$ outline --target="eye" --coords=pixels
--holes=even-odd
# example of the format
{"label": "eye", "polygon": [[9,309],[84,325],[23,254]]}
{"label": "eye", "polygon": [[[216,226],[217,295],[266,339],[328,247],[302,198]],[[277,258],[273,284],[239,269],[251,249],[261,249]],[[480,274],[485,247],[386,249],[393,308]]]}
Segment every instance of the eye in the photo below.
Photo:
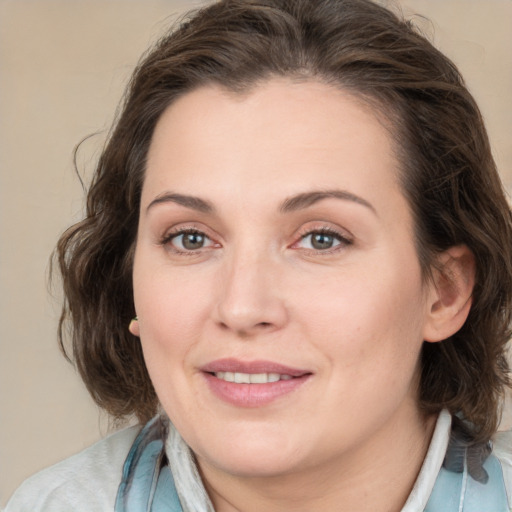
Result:
{"label": "eye", "polygon": [[191,252],[212,246],[213,242],[209,237],[200,231],[187,229],[188,230],[181,230],[170,234],[162,241],[163,245],[167,245],[177,252]]}
{"label": "eye", "polygon": [[317,251],[328,251],[334,249],[339,246],[345,246],[349,245],[353,242],[336,231],[329,229],[322,229],[311,231],[301,236],[301,239],[296,243],[296,247]]}

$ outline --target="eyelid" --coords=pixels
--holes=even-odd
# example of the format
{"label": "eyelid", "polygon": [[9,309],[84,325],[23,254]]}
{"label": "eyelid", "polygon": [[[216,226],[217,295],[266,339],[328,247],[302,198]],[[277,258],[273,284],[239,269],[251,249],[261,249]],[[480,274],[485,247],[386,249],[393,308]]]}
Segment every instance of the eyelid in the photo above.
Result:
{"label": "eyelid", "polygon": [[[165,231],[159,241],[159,245],[163,246],[172,253],[180,255],[197,255],[208,249],[221,247],[221,245],[210,235],[206,229],[197,227],[196,225],[179,225]],[[197,234],[201,235],[206,239],[212,243],[204,247],[201,247],[195,250],[180,249],[172,244],[172,240],[184,234]]]}
{"label": "eyelid", "polygon": [[[347,230],[323,223],[321,224],[305,223],[297,233],[295,241],[288,247],[296,250],[300,249],[304,252],[308,252],[315,255],[327,255],[345,249],[354,243],[354,236]],[[187,255],[191,256],[200,254],[206,250],[223,247],[209,232],[210,230],[204,227],[199,227],[195,224],[179,224],[166,230],[159,240],[159,245],[166,247],[169,251],[178,255]],[[325,249],[307,248],[302,248],[298,246],[304,239],[316,233],[321,233],[335,237],[340,242],[330,248]],[[205,237],[210,243],[206,246],[195,249],[181,249],[175,246],[171,243],[173,239],[187,233],[199,234]]]}
{"label": "eyelid", "polygon": [[161,239],[161,243],[167,243],[174,238],[184,234],[199,234],[205,236],[205,238],[212,239],[206,233],[196,228],[176,228],[178,229],[168,231],[163,235]]}
{"label": "eyelid", "polygon": [[330,225],[321,224],[316,226],[308,225],[302,227],[299,231],[299,239],[292,244],[290,248],[297,249],[301,249],[298,245],[299,243],[312,234],[320,233],[329,235],[334,237],[340,242],[336,245],[327,249],[316,249],[302,248],[303,250],[312,254],[325,255],[333,253],[344,249],[354,243],[354,236],[346,230],[335,228]]}

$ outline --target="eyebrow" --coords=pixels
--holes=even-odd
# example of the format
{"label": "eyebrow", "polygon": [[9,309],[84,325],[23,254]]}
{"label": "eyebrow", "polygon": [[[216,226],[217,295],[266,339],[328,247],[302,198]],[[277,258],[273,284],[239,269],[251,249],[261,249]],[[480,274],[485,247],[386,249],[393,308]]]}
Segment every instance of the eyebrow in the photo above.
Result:
{"label": "eyebrow", "polygon": [[155,205],[170,202],[178,204],[187,208],[195,210],[203,213],[210,214],[215,212],[214,206],[208,201],[195,196],[186,195],[168,192],[166,192],[156,197],[148,206],[146,210],[147,211]]}
{"label": "eyebrow", "polygon": [[[324,191],[313,191],[301,193],[290,197],[284,200],[279,209],[280,213],[287,213],[307,208],[324,199],[333,198],[356,203],[366,207],[376,214],[377,213],[373,205],[364,199],[352,193],[342,190],[326,190]],[[214,214],[216,210],[212,203],[199,197],[169,192],[165,192],[154,199],[148,206],[146,211],[158,204],[171,202],[206,214]]]}
{"label": "eyebrow", "polygon": [[364,199],[350,192],[342,190],[326,190],[324,191],[314,191],[302,193],[299,194],[286,199],[281,205],[280,210],[282,213],[286,213],[306,208],[324,199],[333,198],[353,202],[369,208],[376,216],[377,213],[373,205]]}

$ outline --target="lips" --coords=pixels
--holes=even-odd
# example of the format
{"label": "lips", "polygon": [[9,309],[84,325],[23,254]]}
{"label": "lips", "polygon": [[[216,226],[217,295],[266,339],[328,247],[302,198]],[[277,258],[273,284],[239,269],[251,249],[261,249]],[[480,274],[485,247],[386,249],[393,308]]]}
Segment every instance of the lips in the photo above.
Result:
{"label": "lips", "polygon": [[261,407],[297,390],[312,376],[312,372],[302,369],[294,368],[268,361],[255,361],[247,362],[234,359],[221,359],[209,363],[200,369],[212,393],[222,400],[238,407]]}
{"label": "lips", "polygon": [[293,377],[298,377],[312,372],[307,370],[294,368],[286,366],[273,362],[260,360],[248,362],[230,358],[213,361],[205,365],[201,369],[202,371],[211,373],[224,372],[235,372],[252,374],[263,373],[276,373],[282,375],[289,375]]}

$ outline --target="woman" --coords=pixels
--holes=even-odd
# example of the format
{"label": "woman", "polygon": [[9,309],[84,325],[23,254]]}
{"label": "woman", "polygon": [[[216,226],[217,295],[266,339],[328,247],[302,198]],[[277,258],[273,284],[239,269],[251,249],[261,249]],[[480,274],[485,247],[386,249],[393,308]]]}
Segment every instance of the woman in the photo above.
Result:
{"label": "woman", "polygon": [[494,452],[488,442],[496,433],[504,390],[510,383],[505,351],[509,336],[512,293],[511,214],[492,158],[481,116],[455,67],[406,23],[368,0],[223,0],[200,11],[158,44],[136,69],[120,115],[102,155],[87,200],[87,217],[64,234],[57,247],[66,297],[61,329],[71,326],[74,359],[94,400],[116,418],[135,414],[145,426],[125,430],[24,483],[6,510],[117,510],[251,511],[298,510],[481,511],[506,512],[512,507],[510,454],[497,437]]}

